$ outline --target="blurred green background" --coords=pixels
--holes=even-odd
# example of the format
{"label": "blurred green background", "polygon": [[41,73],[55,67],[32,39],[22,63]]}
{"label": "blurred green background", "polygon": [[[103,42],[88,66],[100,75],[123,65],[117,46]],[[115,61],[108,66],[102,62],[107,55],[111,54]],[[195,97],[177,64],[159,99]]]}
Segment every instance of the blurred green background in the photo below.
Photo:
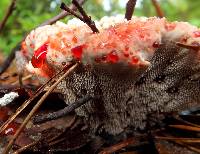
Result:
{"label": "blurred green background", "polygon": [[[8,54],[13,47],[23,38],[26,33],[46,20],[56,15],[61,11],[59,7],[62,0],[17,0],[16,7],[13,13],[9,18],[4,28],[2,33],[0,33],[0,52]],[[200,5],[200,0],[158,0],[165,15],[165,17],[172,21],[177,20],[187,21],[195,25],[200,26],[200,13],[199,9]],[[93,19],[98,19],[106,15],[108,16],[118,14],[125,14],[125,7],[127,0],[87,0],[84,5],[84,7],[87,13],[92,16]],[[152,4],[151,0],[137,0],[137,3],[134,15],[139,16],[155,16],[156,14],[154,6]],[[0,0],[0,20],[1,22],[9,5],[12,0]],[[64,0],[62,1],[69,5],[71,1],[69,0]],[[65,22],[72,17],[68,17],[63,20]]]}

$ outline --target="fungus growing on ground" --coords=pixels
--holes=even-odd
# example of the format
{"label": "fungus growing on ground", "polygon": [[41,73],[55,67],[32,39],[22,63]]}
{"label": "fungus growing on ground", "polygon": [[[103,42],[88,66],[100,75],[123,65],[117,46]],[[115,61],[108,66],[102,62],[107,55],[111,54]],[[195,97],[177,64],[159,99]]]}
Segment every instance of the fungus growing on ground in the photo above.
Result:
{"label": "fungus growing on ground", "polygon": [[87,94],[94,96],[102,96],[97,100],[91,100],[86,104],[77,109],[76,112],[79,116],[83,116],[92,130],[93,131],[105,131],[112,134],[118,134],[130,126],[143,129],[146,125],[147,115],[153,113],[158,112],[179,111],[190,106],[195,106],[200,99],[198,93],[200,92],[199,85],[199,51],[191,48],[200,41],[199,29],[185,22],[170,22],[163,18],[152,17],[148,18],[142,17],[134,17],[129,21],[119,16],[114,17],[105,17],[95,23],[100,33],[95,33],[84,23],[75,18],[66,24],[59,22],[53,25],[40,27],[34,30],[28,35],[23,44],[22,53],[27,60],[26,67],[29,71],[41,78],[47,79],[62,69],[64,65],[69,65],[75,61],[79,61],[81,64],[77,70],[66,78],[63,82],[58,85],[57,89],[63,93],[67,104],[71,103],[83,97]]}

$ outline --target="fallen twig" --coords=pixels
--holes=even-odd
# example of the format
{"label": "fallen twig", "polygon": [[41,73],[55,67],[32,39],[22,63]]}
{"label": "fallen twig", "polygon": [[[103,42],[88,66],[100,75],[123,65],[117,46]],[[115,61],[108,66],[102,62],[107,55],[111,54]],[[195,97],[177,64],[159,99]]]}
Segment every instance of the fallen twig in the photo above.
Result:
{"label": "fallen twig", "polygon": [[77,1],[78,0],[72,0],[72,3],[76,6],[80,13],[82,15],[85,22],[93,31],[94,33],[98,33],[99,31],[96,26],[94,21],[92,21],[90,16],[87,15],[87,14],[81,6]]}
{"label": "fallen twig", "polygon": [[34,146],[40,142],[40,140],[36,141],[35,141],[25,146],[24,146],[21,148],[15,151],[14,154],[19,154],[28,149],[29,149],[29,148]]}
{"label": "fallen twig", "polygon": [[[70,13],[65,11],[62,11],[60,14],[44,22],[40,25],[39,24],[39,28],[41,26],[54,24],[55,22],[66,17],[66,16],[70,15]],[[69,5],[71,6],[69,8],[74,11],[78,10],[77,9],[77,7],[73,5]],[[80,0],[78,1],[81,6],[85,1],[86,0],[84,0]]]}
{"label": "fallen twig", "polygon": [[161,18],[164,17],[164,14],[158,2],[156,1],[158,0],[152,0],[152,2],[154,6],[157,13],[157,16]]}
{"label": "fallen twig", "polygon": [[192,123],[188,121],[186,121],[182,119],[179,117],[173,117],[177,120],[179,120],[179,121],[192,126],[200,128],[200,125],[193,123]]}
{"label": "fallen twig", "polygon": [[126,5],[126,10],[125,17],[127,20],[131,20],[134,10],[136,3],[137,0],[129,0]]}
{"label": "fallen twig", "polygon": [[[194,143],[196,140],[196,143],[199,143],[199,138],[182,138],[174,137],[170,135],[166,136],[156,136],[154,137],[155,139],[166,140],[170,141],[185,147],[189,149],[190,150],[194,151],[198,153],[200,153],[200,149],[197,148],[192,146],[190,143]],[[189,145],[187,144],[188,142],[189,144]]]}
{"label": "fallen twig", "polygon": [[156,136],[153,138],[163,140],[167,140],[174,141],[172,140],[178,141],[190,143],[200,143],[200,139],[198,138],[187,138],[173,137],[166,137],[160,136]]}
{"label": "fallen twig", "polygon": [[98,154],[110,154],[114,153],[119,150],[123,148],[128,146],[128,145],[137,143],[137,140],[134,138],[128,138],[130,139],[126,139],[126,140],[112,146],[104,149]]}
{"label": "fallen twig", "polygon": [[5,15],[1,23],[0,24],[0,33],[1,33],[10,15],[11,15],[15,8],[16,2],[16,0],[12,0]]}
{"label": "fallen twig", "polygon": [[198,127],[191,126],[185,125],[169,125],[169,127],[175,128],[183,130],[193,131],[196,132],[200,132],[200,128]]}
{"label": "fallen twig", "polygon": [[46,98],[56,87],[64,78],[78,66],[78,63],[77,63],[70,68],[69,69],[69,70],[64,73],[65,74],[61,76],[50,88],[41,98],[33,108],[29,114],[27,116],[23,122],[20,126],[18,130],[16,132],[12,138],[9,142],[5,149],[4,148],[3,154],[8,154],[9,151],[16,139],[18,137],[22,130],[26,125],[33,115],[38,109],[42,104]]}
{"label": "fallen twig", "polygon": [[82,21],[85,21],[83,20],[85,19],[73,10],[69,8],[71,7],[68,7],[65,3],[61,3],[61,4],[60,8],[64,10],[65,12],[69,13],[69,14],[74,16]]}
{"label": "fallen twig", "polygon": [[[22,77],[22,81],[24,81],[29,79],[33,76],[32,75],[28,75],[24,77]],[[13,85],[17,85],[19,82],[19,80],[16,81],[10,84]]]}
{"label": "fallen twig", "polygon": [[188,145],[180,141],[172,141],[175,143],[185,147],[188,148],[188,149],[198,153],[200,153],[200,149],[197,148],[192,146],[193,145]]}
{"label": "fallen twig", "polygon": [[99,31],[96,26],[94,21],[92,21],[90,16],[88,16],[84,10],[76,0],[72,0],[72,2],[77,8],[82,16],[79,15],[72,10],[68,7],[64,4],[66,3],[61,3],[61,4],[60,8],[68,12],[76,17],[87,24],[91,29],[94,33],[99,33]]}
{"label": "fallen twig", "polygon": [[60,111],[55,112],[40,116],[37,116],[33,118],[33,123],[36,124],[44,122],[51,120],[53,120],[64,116],[65,115],[66,115],[72,112],[77,108],[88,102],[90,100],[95,98],[89,95],[87,95],[82,98],[78,100],[73,103],[68,105],[68,106],[63,109],[59,110]]}

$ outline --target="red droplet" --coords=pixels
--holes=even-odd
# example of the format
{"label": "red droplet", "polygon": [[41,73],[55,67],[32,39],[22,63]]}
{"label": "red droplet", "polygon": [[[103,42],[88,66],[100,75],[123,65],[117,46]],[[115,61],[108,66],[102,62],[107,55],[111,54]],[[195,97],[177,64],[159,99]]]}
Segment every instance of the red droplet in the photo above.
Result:
{"label": "red droplet", "polygon": [[194,36],[195,37],[200,37],[200,31],[195,31],[193,32]]}
{"label": "red droplet", "polygon": [[78,46],[77,46],[71,49],[71,51],[74,57],[78,59],[79,60],[80,60],[82,56],[83,50],[84,45],[80,45]]}
{"label": "red droplet", "polygon": [[124,53],[125,58],[126,57],[129,57],[129,53]]}
{"label": "red droplet", "polygon": [[9,124],[3,132],[3,135],[14,135],[17,130],[19,126],[19,124],[14,122],[13,122]]}
{"label": "red droplet", "polygon": [[155,48],[158,48],[160,46],[159,42],[155,41],[152,46]]}
{"label": "red droplet", "polygon": [[131,59],[131,64],[137,64],[139,61],[140,60],[136,57],[134,55]]}
{"label": "red droplet", "polygon": [[46,43],[44,44],[34,52],[34,54],[31,60],[31,62],[34,68],[39,68],[43,65],[46,58],[48,44]]}
{"label": "red droplet", "polygon": [[116,52],[115,51],[111,51],[107,56],[106,59],[108,62],[115,63],[119,60],[119,58]]}

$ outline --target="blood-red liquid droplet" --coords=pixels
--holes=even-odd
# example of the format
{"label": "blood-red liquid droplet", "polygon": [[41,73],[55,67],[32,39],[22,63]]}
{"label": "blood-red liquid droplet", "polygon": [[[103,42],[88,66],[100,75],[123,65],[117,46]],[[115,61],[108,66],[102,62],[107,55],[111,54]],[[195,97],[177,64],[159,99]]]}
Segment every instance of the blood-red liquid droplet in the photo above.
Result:
{"label": "blood-red liquid droplet", "polygon": [[4,134],[2,135],[14,135],[16,132],[19,126],[19,124],[14,122],[10,123],[2,133]]}
{"label": "blood-red liquid droplet", "polygon": [[106,60],[109,62],[114,63],[116,63],[119,59],[118,55],[117,55],[116,51],[111,51],[107,56]]}
{"label": "blood-red liquid droplet", "polygon": [[39,68],[43,65],[46,58],[48,44],[46,43],[44,44],[34,52],[34,54],[31,60],[31,62],[33,66],[33,67],[38,68]]}
{"label": "blood-red liquid droplet", "polygon": [[197,31],[193,32],[194,36],[195,37],[200,37],[200,31]]}
{"label": "blood-red liquid droplet", "polygon": [[137,64],[139,61],[140,60],[136,57],[134,55],[131,59],[131,64]]}
{"label": "blood-red liquid droplet", "polygon": [[126,57],[129,57],[129,54],[128,53],[124,53],[125,58]]}
{"label": "blood-red liquid droplet", "polygon": [[81,46],[77,46],[71,49],[71,51],[74,57],[78,59],[79,60],[80,60],[82,56],[83,50],[84,45],[79,45]]}
{"label": "blood-red liquid droplet", "polygon": [[159,42],[155,41],[152,46],[155,48],[158,48],[160,46]]}

